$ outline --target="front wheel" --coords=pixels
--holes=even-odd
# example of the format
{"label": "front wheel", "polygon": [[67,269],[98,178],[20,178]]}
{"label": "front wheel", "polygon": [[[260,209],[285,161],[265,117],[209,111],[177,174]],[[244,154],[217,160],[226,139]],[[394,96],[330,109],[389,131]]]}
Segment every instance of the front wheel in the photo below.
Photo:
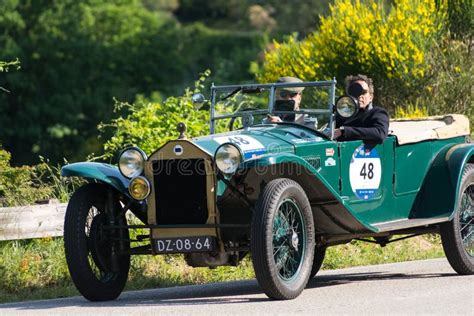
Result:
{"label": "front wheel", "polygon": [[251,231],[251,251],[253,264],[258,282],[267,296],[273,299],[292,299],[298,296],[304,289],[309,279],[312,266],[315,245],[314,236],[314,225],[311,207],[305,193],[299,184],[289,179],[277,179],[270,182],[264,189],[254,210]]}
{"label": "front wheel", "polygon": [[474,274],[474,184],[474,164],[467,164],[463,172],[460,189],[459,203],[452,221],[445,223],[441,226],[441,234],[443,249],[450,264],[457,273],[465,275]]}
{"label": "front wheel", "polygon": [[[129,240],[128,230],[124,229],[118,234],[113,234],[111,230],[107,230],[102,226],[107,225],[106,204],[108,186],[95,183],[85,185],[78,189],[71,198],[66,211],[64,231],[64,244],[67,264],[72,279],[79,292],[87,299],[91,301],[99,301],[112,300],[119,296],[126,283],[130,266],[130,255],[118,254],[119,243],[115,240],[120,236],[123,250],[129,250]],[[126,224],[125,216],[121,216],[116,224]],[[112,207],[120,207],[117,199]]]}

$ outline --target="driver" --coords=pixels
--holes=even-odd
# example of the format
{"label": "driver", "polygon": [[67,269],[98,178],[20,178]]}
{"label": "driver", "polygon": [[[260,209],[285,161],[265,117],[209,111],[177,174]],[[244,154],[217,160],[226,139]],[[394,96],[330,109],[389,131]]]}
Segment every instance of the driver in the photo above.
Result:
{"label": "driver", "polygon": [[[285,87],[276,90],[276,101],[293,101],[294,103],[293,111],[299,111],[304,87]],[[292,122],[304,125],[312,128],[316,128],[317,122],[315,119],[310,119],[307,115],[303,114],[298,114],[294,115],[287,115],[273,116],[269,115],[267,121],[271,123],[287,121],[288,122]],[[287,76],[288,77],[280,77],[277,81],[277,83],[302,83],[303,81],[299,78]]]}
{"label": "driver", "polygon": [[382,144],[388,134],[389,120],[388,112],[384,108],[378,107],[374,107],[372,103],[374,92],[374,88],[372,79],[364,75],[360,75],[354,76],[348,76],[345,78],[346,88],[346,93],[351,96],[357,99],[359,103],[359,111],[354,117],[346,118],[342,118],[336,115],[336,128],[334,131],[334,138],[339,141],[362,140],[366,143],[378,144]]}

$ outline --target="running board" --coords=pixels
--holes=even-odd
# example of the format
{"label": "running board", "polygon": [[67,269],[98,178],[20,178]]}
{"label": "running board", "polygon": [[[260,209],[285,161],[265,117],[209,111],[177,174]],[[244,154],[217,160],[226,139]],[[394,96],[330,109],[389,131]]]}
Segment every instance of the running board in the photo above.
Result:
{"label": "running board", "polygon": [[441,217],[439,218],[431,218],[425,219],[427,218],[417,219],[405,219],[386,222],[377,223],[371,225],[378,230],[378,232],[383,232],[399,230],[417,227],[425,227],[431,225],[449,221],[449,217]]}

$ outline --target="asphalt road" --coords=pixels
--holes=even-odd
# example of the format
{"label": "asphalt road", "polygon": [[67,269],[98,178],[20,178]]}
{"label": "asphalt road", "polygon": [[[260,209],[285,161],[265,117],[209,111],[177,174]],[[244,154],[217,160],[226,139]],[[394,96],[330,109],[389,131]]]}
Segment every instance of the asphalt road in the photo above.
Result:
{"label": "asphalt road", "polygon": [[451,268],[446,259],[431,260],[410,262],[324,271],[311,281],[303,293],[296,300],[286,301],[271,301],[262,293],[255,280],[217,283],[213,284],[128,292],[124,293],[115,301],[98,303],[91,303],[81,297],[7,304],[0,305],[0,315],[21,313],[35,315],[46,314],[117,315],[129,314],[140,315],[146,314],[163,315],[280,315],[297,314],[320,315],[383,315],[388,314],[405,315],[409,314],[452,315],[458,314],[474,315],[474,276],[459,276]]}

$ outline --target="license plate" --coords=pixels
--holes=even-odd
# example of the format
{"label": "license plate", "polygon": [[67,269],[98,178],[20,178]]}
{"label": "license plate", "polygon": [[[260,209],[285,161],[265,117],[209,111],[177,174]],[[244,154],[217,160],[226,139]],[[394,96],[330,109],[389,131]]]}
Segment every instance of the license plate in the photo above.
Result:
{"label": "license plate", "polygon": [[195,237],[186,237],[172,238],[156,239],[154,240],[155,252],[158,253],[174,253],[197,252],[205,252],[214,251],[216,243],[215,237],[209,236],[199,236]]}

